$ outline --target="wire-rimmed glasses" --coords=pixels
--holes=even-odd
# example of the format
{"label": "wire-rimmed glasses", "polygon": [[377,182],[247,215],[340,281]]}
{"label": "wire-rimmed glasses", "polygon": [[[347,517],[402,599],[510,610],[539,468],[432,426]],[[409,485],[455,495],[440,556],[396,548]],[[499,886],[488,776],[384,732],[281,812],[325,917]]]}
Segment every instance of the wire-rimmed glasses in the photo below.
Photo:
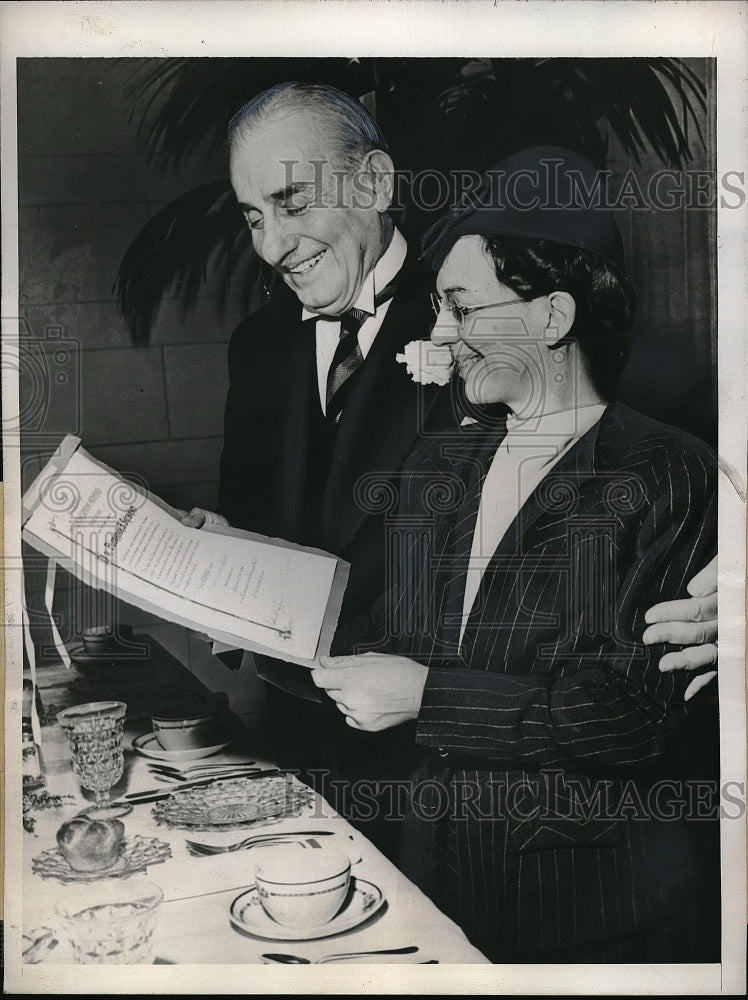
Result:
{"label": "wire-rimmed glasses", "polygon": [[443,297],[433,291],[430,296],[432,308],[437,319],[443,308],[450,314],[462,329],[468,316],[475,312],[489,308],[503,307],[511,304],[526,303],[523,298],[515,298],[499,302],[486,303],[470,306],[463,306],[455,302],[449,296]]}

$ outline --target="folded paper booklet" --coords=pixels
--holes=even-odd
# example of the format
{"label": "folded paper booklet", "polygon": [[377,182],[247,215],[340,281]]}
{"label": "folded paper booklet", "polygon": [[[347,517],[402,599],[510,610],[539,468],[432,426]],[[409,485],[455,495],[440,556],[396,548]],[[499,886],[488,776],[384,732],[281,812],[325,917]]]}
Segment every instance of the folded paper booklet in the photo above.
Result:
{"label": "folded paper booklet", "polygon": [[199,530],[181,525],[177,511],[90,456],[75,436],[68,435],[23,497],[24,541],[59,563],[89,585],[106,590],[125,601],[168,620],[205,633],[220,643],[264,653],[309,666],[329,651],[348,575],[348,564],[327,553],[225,526],[209,525]]}

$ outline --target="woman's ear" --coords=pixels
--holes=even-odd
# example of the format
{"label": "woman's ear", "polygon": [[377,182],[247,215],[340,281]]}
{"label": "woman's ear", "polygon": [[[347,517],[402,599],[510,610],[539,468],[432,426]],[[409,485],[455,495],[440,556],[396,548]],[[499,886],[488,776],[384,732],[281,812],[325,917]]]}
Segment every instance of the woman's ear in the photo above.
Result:
{"label": "woman's ear", "polygon": [[553,344],[562,339],[569,333],[574,323],[576,312],[576,304],[572,295],[563,291],[554,291],[547,296],[548,308],[547,337],[546,344],[551,349]]}

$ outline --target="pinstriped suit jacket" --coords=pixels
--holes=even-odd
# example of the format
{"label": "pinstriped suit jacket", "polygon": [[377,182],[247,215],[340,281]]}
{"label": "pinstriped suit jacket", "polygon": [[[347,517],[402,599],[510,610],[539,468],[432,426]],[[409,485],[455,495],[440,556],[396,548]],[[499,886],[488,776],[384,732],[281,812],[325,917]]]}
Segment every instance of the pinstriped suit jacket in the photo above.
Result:
{"label": "pinstriped suit jacket", "polygon": [[412,455],[405,470],[401,522],[412,527],[387,607],[392,649],[430,666],[417,726],[417,742],[431,751],[414,802],[402,859],[407,871],[463,926],[474,941],[496,960],[693,960],[694,952],[678,953],[685,940],[677,922],[694,896],[695,874],[684,825],[656,817],[665,804],[656,779],[682,777],[671,769],[686,718],[683,695],[689,676],[659,673],[660,647],[643,646],[644,611],[658,601],[687,595],[686,583],[716,549],[716,462],[710,449],[701,442],[617,404],[561,460],[526,503],[494,554],[471,613],[460,653],[457,649],[466,570],[482,482],[503,431],[430,441]]}

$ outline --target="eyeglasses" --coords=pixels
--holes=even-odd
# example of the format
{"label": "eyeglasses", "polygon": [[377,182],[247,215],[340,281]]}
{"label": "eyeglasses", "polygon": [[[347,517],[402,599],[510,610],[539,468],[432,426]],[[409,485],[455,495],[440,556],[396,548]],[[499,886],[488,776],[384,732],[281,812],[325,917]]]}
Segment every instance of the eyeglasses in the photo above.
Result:
{"label": "eyeglasses", "polygon": [[494,308],[501,307],[512,304],[524,303],[527,301],[521,298],[516,298],[500,302],[488,303],[472,306],[462,306],[447,298],[442,298],[439,294],[434,292],[430,297],[433,310],[437,318],[442,309],[446,309],[453,317],[462,328],[467,317],[472,313],[489,308]]}

